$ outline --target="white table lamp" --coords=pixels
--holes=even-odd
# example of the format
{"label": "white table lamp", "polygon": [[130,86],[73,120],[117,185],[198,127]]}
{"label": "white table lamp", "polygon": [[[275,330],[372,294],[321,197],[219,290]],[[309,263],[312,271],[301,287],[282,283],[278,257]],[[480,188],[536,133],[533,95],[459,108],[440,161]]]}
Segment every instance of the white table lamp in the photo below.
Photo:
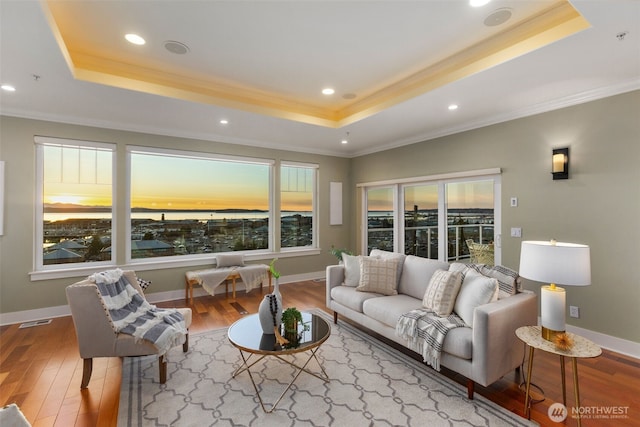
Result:
{"label": "white table lamp", "polygon": [[519,274],[524,278],[550,284],[541,288],[541,322],[543,338],[552,341],[557,334],[565,332],[565,320],[566,298],[564,289],[555,285],[580,286],[591,285],[590,248],[586,245],[557,242],[553,241],[522,241]]}

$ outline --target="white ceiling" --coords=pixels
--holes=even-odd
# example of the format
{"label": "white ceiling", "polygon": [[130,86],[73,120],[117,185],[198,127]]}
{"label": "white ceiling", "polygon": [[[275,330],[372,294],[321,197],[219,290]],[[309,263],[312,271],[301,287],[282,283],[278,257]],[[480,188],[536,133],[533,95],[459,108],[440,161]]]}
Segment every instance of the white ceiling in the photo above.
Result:
{"label": "white ceiling", "polygon": [[[337,111],[350,108],[350,104],[384,93],[385,88],[522,23],[559,0],[512,1],[494,0],[482,8],[469,8],[467,0],[415,1],[113,1],[0,1],[0,83],[16,86],[16,92],[0,91],[0,114],[7,115],[348,157],[375,152],[633,90],[640,89],[640,0],[575,0],[571,4],[591,26],[533,50],[409,93],[397,98],[387,96],[364,114],[319,125],[307,117],[299,118],[291,111]],[[118,64],[132,64],[148,72],[212,85],[263,99],[259,102],[230,100],[229,94],[213,98],[138,82],[118,84],[94,71],[87,73],[77,65],[80,55],[96,55]],[[504,24],[491,27],[484,25],[485,18],[501,8],[509,8],[513,16]],[[171,54],[163,47],[166,40],[180,41],[191,49],[186,55]],[[128,44],[123,38],[125,32],[138,32],[148,43],[141,47]],[[327,85],[336,88],[336,94],[328,98],[319,92]],[[265,107],[265,99],[283,104],[283,110]],[[446,108],[453,103],[460,105],[454,112]],[[348,131],[349,144],[340,144]],[[345,99],[344,94],[355,94],[355,99]],[[627,31],[622,42],[616,35]],[[223,118],[230,121],[226,126],[218,122]]]}

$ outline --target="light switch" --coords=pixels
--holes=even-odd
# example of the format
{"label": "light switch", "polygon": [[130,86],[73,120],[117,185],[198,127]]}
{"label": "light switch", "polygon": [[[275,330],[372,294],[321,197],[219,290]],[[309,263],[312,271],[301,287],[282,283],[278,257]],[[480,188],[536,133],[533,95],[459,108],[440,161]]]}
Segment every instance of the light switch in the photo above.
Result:
{"label": "light switch", "polygon": [[522,229],[519,227],[512,227],[511,230],[511,237],[518,237],[518,238],[522,236]]}
{"label": "light switch", "polygon": [[517,207],[518,205],[518,198],[516,197],[511,197],[510,202],[510,206],[513,207]]}

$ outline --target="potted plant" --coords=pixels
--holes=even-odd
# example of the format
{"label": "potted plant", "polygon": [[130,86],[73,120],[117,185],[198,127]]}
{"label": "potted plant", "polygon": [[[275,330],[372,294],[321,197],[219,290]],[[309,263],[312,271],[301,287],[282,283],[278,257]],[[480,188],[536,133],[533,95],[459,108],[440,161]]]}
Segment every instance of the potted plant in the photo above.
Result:
{"label": "potted plant", "polygon": [[303,327],[303,331],[309,330],[309,326],[303,323],[303,321],[302,313],[294,307],[290,307],[285,310],[282,315],[282,322],[284,334],[284,338],[289,341],[285,346],[285,348],[294,348],[299,345],[300,335],[298,325],[303,324]]}
{"label": "potted plant", "polygon": [[336,257],[341,264],[343,262],[342,255],[345,254],[349,255],[353,255],[353,252],[349,250],[344,248],[340,249],[336,248],[332,245],[330,250],[329,251],[332,255]]}
{"label": "potted plant", "polygon": [[294,307],[290,307],[285,310],[282,315],[282,322],[284,329],[285,334],[293,333],[297,335],[298,329],[298,324],[302,322],[302,316],[301,312]]}

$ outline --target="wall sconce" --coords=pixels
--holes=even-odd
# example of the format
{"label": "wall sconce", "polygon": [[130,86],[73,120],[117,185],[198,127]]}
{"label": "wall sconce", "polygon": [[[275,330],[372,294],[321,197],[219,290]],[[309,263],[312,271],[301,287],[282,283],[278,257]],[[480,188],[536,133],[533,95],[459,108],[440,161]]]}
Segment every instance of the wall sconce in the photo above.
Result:
{"label": "wall sconce", "polygon": [[565,148],[553,149],[552,160],[552,170],[553,180],[568,179],[569,175],[569,148],[567,147]]}

